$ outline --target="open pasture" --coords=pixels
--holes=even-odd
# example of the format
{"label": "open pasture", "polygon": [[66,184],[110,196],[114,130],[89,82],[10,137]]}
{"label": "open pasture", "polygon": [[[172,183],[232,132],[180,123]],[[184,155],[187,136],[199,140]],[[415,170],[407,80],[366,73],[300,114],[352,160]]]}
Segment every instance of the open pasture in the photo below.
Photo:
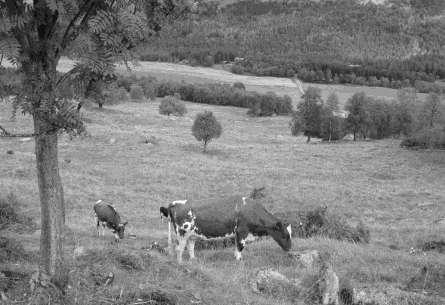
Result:
{"label": "open pasture", "polygon": [[[271,204],[265,207],[274,212],[328,205],[328,210],[345,214],[352,224],[362,220],[371,230],[371,241],[369,245],[356,245],[323,239],[293,240],[293,248],[327,250],[333,255],[335,271],[341,276],[348,278],[357,286],[385,287],[389,286],[400,287],[424,265],[431,264],[444,271],[443,254],[433,253],[410,255],[408,250],[422,241],[445,236],[445,153],[441,151],[409,151],[399,147],[399,140],[305,144],[305,137],[291,137],[287,117],[252,118],[245,115],[245,109],[185,103],[189,112],[183,117],[169,117],[158,114],[159,100],[147,103],[128,103],[105,107],[102,111],[92,106],[82,110],[90,136],[71,139],[65,135],[59,138],[59,160],[66,202],[67,223],[78,243],[88,249],[107,249],[113,236],[109,232],[105,239],[96,237],[92,211],[93,202],[102,199],[113,202],[124,220],[129,220],[128,233],[137,235],[135,239],[124,239],[119,247],[137,252],[155,240],[166,239],[167,225],[160,222],[159,207],[177,199],[191,198],[202,199],[237,193],[246,194],[254,187],[265,186]],[[154,269],[148,274],[133,274],[123,272],[113,285],[117,287],[154,281],[165,287],[187,289],[197,292],[210,304],[291,304],[288,299],[274,299],[267,295],[255,295],[249,288],[248,279],[261,267],[273,267],[289,277],[299,276],[292,262],[274,242],[267,239],[246,247],[243,262],[235,262],[232,249],[197,252],[198,261],[190,264],[188,275],[165,261],[165,271]],[[14,192],[24,205],[19,208],[39,223],[39,209],[33,140],[5,139],[0,140],[0,193]],[[195,115],[204,110],[211,110],[223,126],[223,136],[209,144],[209,153],[201,153],[201,145],[192,137],[191,128]],[[0,104],[0,122],[11,130],[32,130],[30,118],[18,114],[15,122],[10,121],[10,106]],[[19,239],[27,249],[38,250],[39,231],[29,235],[6,232],[9,236]],[[155,136],[160,142],[154,145],[142,143],[145,136]],[[6,154],[7,150],[12,150],[15,154]],[[436,291],[444,296],[445,291]]]}

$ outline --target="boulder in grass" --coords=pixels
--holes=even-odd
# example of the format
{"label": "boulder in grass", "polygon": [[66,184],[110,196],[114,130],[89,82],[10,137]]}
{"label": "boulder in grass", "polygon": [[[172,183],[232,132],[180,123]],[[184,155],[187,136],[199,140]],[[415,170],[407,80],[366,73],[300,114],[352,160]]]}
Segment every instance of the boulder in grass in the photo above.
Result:
{"label": "boulder in grass", "polygon": [[257,293],[265,293],[270,294],[275,296],[279,296],[288,295],[293,292],[297,295],[300,288],[301,283],[299,279],[288,279],[287,277],[275,270],[270,268],[259,270],[254,277],[250,282],[250,285],[253,291]]}
{"label": "boulder in grass", "polygon": [[298,264],[305,268],[317,268],[320,257],[319,251],[315,250],[306,250],[304,251],[291,251],[289,252],[289,256],[290,256],[298,262]]}

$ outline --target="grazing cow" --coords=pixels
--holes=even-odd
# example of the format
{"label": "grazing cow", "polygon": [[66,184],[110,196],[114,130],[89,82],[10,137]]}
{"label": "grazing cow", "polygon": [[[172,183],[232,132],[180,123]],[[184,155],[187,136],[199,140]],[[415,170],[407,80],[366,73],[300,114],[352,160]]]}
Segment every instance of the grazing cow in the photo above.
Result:
{"label": "grazing cow", "polygon": [[100,236],[99,228],[101,224],[102,228],[102,235],[104,235],[105,227],[111,229],[114,234],[116,242],[120,240],[118,239],[123,239],[124,235],[125,226],[126,226],[128,222],[121,223],[120,215],[116,211],[113,206],[100,200],[95,203],[94,208],[97,230],[98,235]]}
{"label": "grazing cow", "polygon": [[186,246],[189,251],[190,258],[194,259],[194,246],[196,238],[210,239],[231,237],[235,237],[235,256],[237,260],[241,260],[241,252],[248,241],[250,241],[258,236],[269,235],[278,243],[283,250],[289,251],[291,247],[291,229],[290,225],[286,227],[281,221],[270,213],[260,204],[249,198],[238,196],[231,196],[233,197],[224,198],[204,204],[195,204],[189,200],[174,201],[167,207],[160,207],[161,216],[169,218],[169,249],[171,249],[172,235],[171,225],[173,228],[177,242],[177,259],[180,264],[182,261],[182,255]]}

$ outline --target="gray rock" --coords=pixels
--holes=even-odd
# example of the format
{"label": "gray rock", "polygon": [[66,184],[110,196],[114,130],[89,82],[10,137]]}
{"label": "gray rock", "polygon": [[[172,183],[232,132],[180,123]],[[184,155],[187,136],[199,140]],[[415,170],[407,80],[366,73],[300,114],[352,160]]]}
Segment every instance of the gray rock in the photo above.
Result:
{"label": "gray rock", "polygon": [[316,250],[306,250],[304,251],[290,251],[289,254],[292,257],[303,267],[308,268],[318,268],[318,263],[320,256],[319,252]]}

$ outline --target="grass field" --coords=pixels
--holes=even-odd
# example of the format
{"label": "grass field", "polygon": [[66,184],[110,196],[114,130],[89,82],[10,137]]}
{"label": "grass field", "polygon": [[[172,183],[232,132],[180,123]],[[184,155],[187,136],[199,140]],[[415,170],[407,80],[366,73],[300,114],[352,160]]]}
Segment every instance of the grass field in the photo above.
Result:
{"label": "grass field", "polygon": [[[327,250],[333,255],[335,271],[341,276],[352,280],[356,287],[401,287],[425,265],[435,265],[441,273],[445,272],[444,255],[433,252],[411,255],[408,250],[422,241],[443,237],[445,233],[445,153],[441,151],[410,151],[400,148],[398,140],[305,144],[305,138],[290,136],[289,117],[248,118],[243,109],[186,103],[188,113],[180,118],[158,115],[159,101],[146,103],[128,103],[111,106],[104,109],[88,108],[83,110],[90,137],[71,139],[62,135],[59,144],[59,160],[67,208],[67,224],[80,244],[87,249],[107,249],[112,238],[111,233],[105,238],[96,238],[91,207],[99,198],[111,201],[129,223],[128,230],[136,239],[124,239],[120,247],[138,254],[153,241],[166,238],[166,224],[159,221],[159,207],[173,200],[187,198],[210,198],[237,193],[247,194],[253,187],[266,186],[270,204],[267,208],[275,212],[327,205],[329,210],[344,214],[352,224],[361,220],[371,229],[371,244],[357,245],[322,239],[294,239],[292,248]],[[299,303],[288,298],[279,299],[252,293],[247,280],[261,267],[272,267],[289,276],[296,277],[300,271],[278,246],[269,240],[263,240],[246,247],[243,263],[233,260],[233,249],[197,252],[198,262],[188,263],[188,274],[163,257],[160,265],[138,273],[121,272],[113,284],[115,288],[141,285],[151,282],[173,289],[182,289],[198,293],[205,304],[282,304]],[[0,194],[15,193],[23,204],[19,209],[39,223],[39,206],[33,141],[21,141],[17,139],[0,139]],[[207,154],[202,154],[200,145],[191,134],[192,121],[196,113],[205,110],[212,110],[224,128],[221,138],[211,143]],[[10,107],[0,103],[0,123],[13,130],[31,130],[31,118],[18,115],[15,122],[10,122]],[[8,231],[3,233],[22,242],[28,250],[38,250],[39,232],[24,235]],[[159,145],[141,143],[145,135],[159,138]],[[445,286],[441,283],[430,293],[445,296]],[[161,276],[162,266],[169,271]],[[15,154],[6,154],[6,150],[13,150]]]}

